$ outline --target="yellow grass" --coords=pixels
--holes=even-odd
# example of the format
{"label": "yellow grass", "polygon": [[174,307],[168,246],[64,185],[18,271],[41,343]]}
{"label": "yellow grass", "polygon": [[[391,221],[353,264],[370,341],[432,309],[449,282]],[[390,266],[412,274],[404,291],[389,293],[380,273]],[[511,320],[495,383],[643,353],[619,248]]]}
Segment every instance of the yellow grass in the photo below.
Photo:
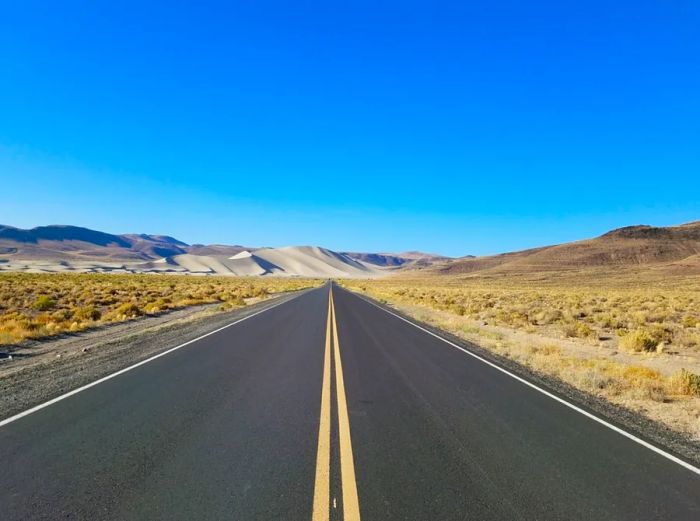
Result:
{"label": "yellow grass", "polygon": [[565,337],[589,338],[594,342],[602,336],[613,335],[621,339],[621,346],[630,351],[654,351],[661,345],[700,349],[700,277],[684,279],[681,286],[676,280],[638,287],[589,285],[587,280],[550,284],[528,278],[502,276],[497,279],[481,279],[477,277],[427,277],[415,278],[397,277],[377,280],[345,281],[347,287],[366,291],[378,298],[390,301],[416,304],[491,324],[532,331],[543,330],[555,330]]}
{"label": "yellow grass", "polygon": [[0,277],[0,345],[17,343],[27,339],[35,339],[70,331],[79,331],[105,323],[129,320],[140,316],[156,314],[169,310],[200,304],[220,302],[223,310],[245,305],[245,299],[320,285],[321,281],[309,279],[207,277],[192,277],[177,275],[59,274],[2,273]]}

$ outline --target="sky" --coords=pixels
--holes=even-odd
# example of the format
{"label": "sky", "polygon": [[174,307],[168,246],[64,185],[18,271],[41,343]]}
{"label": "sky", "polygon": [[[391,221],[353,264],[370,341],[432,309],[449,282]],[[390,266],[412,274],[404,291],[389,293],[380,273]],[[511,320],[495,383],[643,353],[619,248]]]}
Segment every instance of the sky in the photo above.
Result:
{"label": "sky", "polygon": [[190,242],[277,246],[311,243],[342,251],[427,251],[456,256],[502,252],[596,236],[616,227],[634,224],[671,225],[700,219],[700,4],[695,0],[623,1],[367,1],[133,2],[0,0],[0,223],[26,228],[46,224],[72,224],[114,233],[162,233]]}

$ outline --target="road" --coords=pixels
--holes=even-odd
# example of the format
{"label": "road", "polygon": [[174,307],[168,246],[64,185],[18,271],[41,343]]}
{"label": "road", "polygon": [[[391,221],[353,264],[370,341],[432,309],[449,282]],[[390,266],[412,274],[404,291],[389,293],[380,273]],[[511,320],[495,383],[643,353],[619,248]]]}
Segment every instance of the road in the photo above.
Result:
{"label": "road", "polygon": [[159,520],[492,520],[540,519],[597,520],[700,519],[700,476],[694,472],[351,293],[327,284],[27,415],[0,426],[0,519]]}

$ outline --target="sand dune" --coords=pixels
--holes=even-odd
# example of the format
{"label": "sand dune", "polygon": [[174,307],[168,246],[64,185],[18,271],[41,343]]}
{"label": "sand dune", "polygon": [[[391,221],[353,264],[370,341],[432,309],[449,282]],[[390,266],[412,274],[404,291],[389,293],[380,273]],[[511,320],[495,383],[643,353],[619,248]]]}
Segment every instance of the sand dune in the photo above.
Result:
{"label": "sand dune", "polygon": [[308,246],[279,248],[252,248],[239,245],[211,244],[189,244],[167,235],[143,234],[128,234],[116,235],[69,225],[51,225],[25,229],[0,224],[0,271],[49,272],[71,271],[84,272],[131,272],[180,273],[204,275],[340,277],[372,277],[409,265],[431,263],[435,256],[416,252],[407,252],[404,259],[401,254],[351,253],[339,253],[319,247]]}
{"label": "sand dune", "polygon": [[244,251],[230,257],[201,256],[188,254],[171,257],[171,263],[185,269],[188,273],[227,275],[252,276],[272,275],[281,276],[325,277],[371,277],[383,274],[381,269],[350,258],[344,255],[320,247],[303,246],[299,247],[265,248],[252,251]]}
{"label": "sand dune", "polygon": [[299,247],[267,248],[242,251],[230,256],[224,255],[198,255],[186,253],[164,257],[158,260],[117,262],[99,258],[87,259],[10,259],[5,262],[0,262],[0,271],[47,272],[99,272],[122,273],[173,273],[198,275],[253,276],[269,276],[343,278],[374,277],[384,275],[382,268],[353,259],[346,255],[318,247],[303,246]]}

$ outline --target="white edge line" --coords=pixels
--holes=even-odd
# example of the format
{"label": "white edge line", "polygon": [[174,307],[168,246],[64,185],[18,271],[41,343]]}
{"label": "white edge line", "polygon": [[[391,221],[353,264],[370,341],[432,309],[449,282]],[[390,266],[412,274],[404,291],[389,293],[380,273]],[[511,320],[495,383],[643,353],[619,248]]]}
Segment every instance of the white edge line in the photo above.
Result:
{"label": "white edge line", "polygon": [[15,415],[0,421],[0,427],[4,426],[40,410],[97,385],[134,369],[200,340],[265,312],[296,299],[304,293],[302,293],[290,299],[279,302],[226,325],[155,355],[99,379],[83,386],[77,388],[70,391]]}
{"label": "white edge line", "polygon": [[359,298],[395,317],[400,319],[409,324],[467,354],[539,392],[553,399],[571,409],[593,420],[654,452],[672,461],[698,475],[700,475],[700,468],[693,465],[620,428],[593,414],[577,406],[509,371],[469,350],[462,347],[423,327],[373,302],[369,299],[354,292],[350,292]]}

